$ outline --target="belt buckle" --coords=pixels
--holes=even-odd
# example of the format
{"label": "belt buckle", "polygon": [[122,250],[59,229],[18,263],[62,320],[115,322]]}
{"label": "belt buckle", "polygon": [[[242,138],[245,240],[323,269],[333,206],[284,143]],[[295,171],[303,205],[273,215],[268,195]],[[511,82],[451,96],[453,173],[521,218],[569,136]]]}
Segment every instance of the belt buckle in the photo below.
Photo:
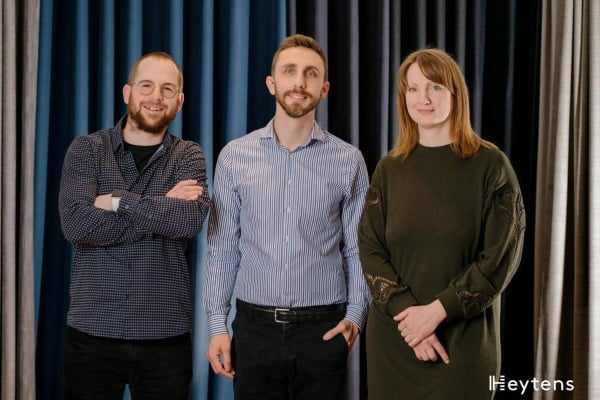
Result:
{"label": "belt buckle", "polygon": [[275,308],[274,313],[274,322],[279,323],[285,323],[283,324],[289,323],[289,321],[285,321],[278,319],[278,312],[288,312],[291,310],[288,308]]}

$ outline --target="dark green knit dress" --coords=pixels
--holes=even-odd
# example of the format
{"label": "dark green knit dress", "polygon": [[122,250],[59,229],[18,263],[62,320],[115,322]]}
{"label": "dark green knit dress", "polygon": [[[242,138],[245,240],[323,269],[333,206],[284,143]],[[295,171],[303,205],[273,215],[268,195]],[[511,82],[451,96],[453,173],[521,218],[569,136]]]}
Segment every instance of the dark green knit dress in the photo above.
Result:
{"label": "dark green knit dress", "polygon": [[[517,179],[508,159],[501,151],[482,147],[476,156],[464,159],[455,153],[450,146],[428,147],[418,145],[403,162],[399,157],[387,156],[380,161],[372,178],[358,232],[361,263],[373,297],[367,325],[367,366],[369,400],[439,400],[478,400],[491,399],[490,376],[498,376],[500,369],[500,340],[499,336],[500,296],[519,265],[522,249],[525,221],[524,209]],[[435,331],[450,357],[450,364],[417,361],[413,351],[402,338],[392,317],[410,306],[427,304],[438,298],[449,316]]]}

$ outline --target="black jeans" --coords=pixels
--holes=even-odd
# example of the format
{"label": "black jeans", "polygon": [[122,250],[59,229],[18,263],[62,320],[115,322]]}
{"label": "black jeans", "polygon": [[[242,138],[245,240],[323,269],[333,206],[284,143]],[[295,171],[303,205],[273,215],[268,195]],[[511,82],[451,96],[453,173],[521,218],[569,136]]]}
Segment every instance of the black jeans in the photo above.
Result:
{"label": "black jeans", "polygon": [[192,368],[191,338],[189,334],[167,339],[154,341],[129,341],[94,337],[67,326],[63,363],[64,395],[66,400],[77,399],[122,400],[125,386],[128,383],[133,400],[185,400],[189,398]]}
{"label": "black jeans", "polygon": [[278,323],[238,311],[233,323],[233,361],[235,370],[234,389],[236,400],[332,400],[345,399],[346,393],[348,347],[343,335],[338,335],[329,341],[325,341],[321,338],[328,330],[336,326],[338,321],[291,323]]}

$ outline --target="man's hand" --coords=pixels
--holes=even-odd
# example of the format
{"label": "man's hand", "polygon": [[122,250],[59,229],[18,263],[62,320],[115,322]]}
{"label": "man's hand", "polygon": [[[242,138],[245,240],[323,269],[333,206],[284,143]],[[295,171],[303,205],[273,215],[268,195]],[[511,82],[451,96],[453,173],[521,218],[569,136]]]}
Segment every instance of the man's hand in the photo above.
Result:
{"label": "man's hand", "polygon": [[185,180],[178,183],[166,194],[166,197],[175,198],[186,200],[197,200],[201,196],[203,192],[203,187],[199,186],[197,180]]}
{"label": "man's hand", "polygon": [[443,306],[438,299],[429,304],[422,306],[413,306],[409,307],[394,317],[393,319],[398,322],[398,329],[409,345],[414,348],[417,345],[424,339],[432,334],[440,323],[445,320],[447,315]]}
{"label": "man's hand", "polygon": [[343,319],[333,328],[327,332],[323,335],[323,340],[328,341],[332,339],[339,334],[343,335],[348,345],[349,350],[351,349],[360,331],[359,327],[354,323],[346,319]]}
{"label": "man's hand", "polygon": [[448,355],[444,347],[440,342],[437,337],[435,333],[423,339],[418,345],[412,347],[417,359],[424,362],[436,362],[438,359],[438,355],[445,364],[449,364],[450,360]]}
{"label": "man's hand", "polygon": [[106,194],[97,196],[94,202],[94,206],[108,211],[113,211],[112,206],[112,195],[113,194],[110,193]]}
{"label": "man's hand", "polygon": [[206,354],[212,368],[212,369],[216,374],[225,376],[229,378],[234,378],[235,372],[232,367],[231,354],[231,340],[228,333],[211,336],[209,340],[208,349]]}

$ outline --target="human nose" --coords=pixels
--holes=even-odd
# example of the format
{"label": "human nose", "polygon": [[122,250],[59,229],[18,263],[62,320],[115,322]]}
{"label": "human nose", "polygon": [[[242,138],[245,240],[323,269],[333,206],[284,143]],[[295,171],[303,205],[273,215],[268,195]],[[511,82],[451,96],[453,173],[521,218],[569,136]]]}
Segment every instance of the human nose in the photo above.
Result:
{"label": "human nose", "polygon": [[149,96],[153,98],[160,98],[160,99],[164,98],[164,96],[162,92],[162,89],[160,85],[154,85],[154,86],[151,93],[147,96]]}
{"label": "human nose", "polygon": [[420,99],[422,103],[426,104],[430,104],[431,102],[429,95],[429,91],[427,90],[421,90],[420,93]]}
{"label": "human nose", "polygon": [[294,87],[299,88],[305,88],[306,84],[306,82],[305,78],[303,74],[300,73],[295,76]]}

